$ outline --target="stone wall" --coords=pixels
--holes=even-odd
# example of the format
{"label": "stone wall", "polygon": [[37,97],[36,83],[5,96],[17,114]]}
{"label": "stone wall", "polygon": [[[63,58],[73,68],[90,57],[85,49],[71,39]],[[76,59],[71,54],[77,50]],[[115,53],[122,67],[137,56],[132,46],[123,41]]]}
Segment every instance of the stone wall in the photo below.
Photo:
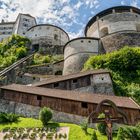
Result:
{"label": "stone wall", "polygon": [[63,60],[52,64],[40,65],[36,65],[27,67],[26,72],[31,74],[35,74],[48,75],[57,75],[57,72],[62,72],[63,70],[64,61]]}
{"label": "stone wall", "polygon": [[127,31],[129,32],[119,32],[112,34],[106,36],[101,39],[102,41],[102,45],[103,43],[104,48],[107,53],[110,52],[117,50],[118,50],[123,47],[128,45],[129,46],[133,47],[136,46],[140,46],[140,32],[131,32]]}
{"label": "stone wall", "polygon": [[63,75],[66,75],[75,73],[80,72],[83,68],[83,66],[85,62],[89,57],[89,56],[93,55],[97,55],[101,52],[99,52],[100,48],[99,44],[99,40],[94,38],[86,38],[82,37],[84,38],[77,38],[72,40],[65,45],[64,50],[64,64]]}
{"label": "stone wall", "polygon": [[[26,117],[30,117],[37,118],[39,117],[39,112],[41,108],[36,106],[27,105],[27,104],[18,103],[11,101],[4,100],[0,99],[0,112],[11,113],[13,113],[22,115]],[[55,111],[53,111],[53,120],[57,122],[62,122],[71,123],[80,124],[83,120],[84,119],[86,118],[81,116],[80,116],[67,113]]]}
{"label": "stone wall", "polygon": [[101,29],[106,28],[108,29],[108,34],[111,34],[116,32],[123,31],[131,30],[135,31],[139,30],[137,28],[140,24],[140,15],[136,13],[128,12],[123,12],[121,13],[114,13],[106,15],[100,18],[96,21],[94,21],[88,29],[86,34],[88,38],[89,37],[102,37],[100,36],[104,33],[102,33],[103,30]]}

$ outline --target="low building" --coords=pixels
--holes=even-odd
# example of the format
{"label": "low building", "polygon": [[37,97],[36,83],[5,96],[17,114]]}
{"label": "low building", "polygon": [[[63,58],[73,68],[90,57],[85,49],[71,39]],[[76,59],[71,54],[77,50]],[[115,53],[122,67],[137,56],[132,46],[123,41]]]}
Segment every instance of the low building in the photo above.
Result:
{"label": "low building", "polygon": [[33,84],[33,86],[43,87],[48,88],[58,89],[67,90],[73,90],[81,92],[95,93],[100,94],[114,95],[114,93],[111,76],[109,71],[105,70],[95,70],[93,71],[87,71],[74,74],[62,76],[57,78],[50,79],[38,82],[38,83]]}
{"label": "low building", "polygon": [[[20,114],[30,117],[37,117],[40,109],[40,107],[45,107],[43,106],[49,107],[54,110],[54,120],[57,121],[67,122],[80,123],[84,118],[89,116],[91,112],[93,112],[96,108],[99,103],[103,100],[109,100],[116,104],[117,107],[124,113],[125,113],[128,121],[127,123],[132,125],[137,123],[140,115],[140,106],[130,98],[126,97],[117,97],[106,95],[93,94],[85,93],[79,94],[79,92],[71,91],[67,91],[55,89],[50,89],[39,87],[33,87],[20,85],[12,84],[14,85],[10,85],[2,87],[1,86],[0,101],[0,107],[1,105],[0,111],[9,112]],[[111,111],[113,115],[112,117],[116,117],[116,112],[113,112],[112,108],[108,105],[104,105],[103,108]],[[117,116],[120,117],[122,116]]]}

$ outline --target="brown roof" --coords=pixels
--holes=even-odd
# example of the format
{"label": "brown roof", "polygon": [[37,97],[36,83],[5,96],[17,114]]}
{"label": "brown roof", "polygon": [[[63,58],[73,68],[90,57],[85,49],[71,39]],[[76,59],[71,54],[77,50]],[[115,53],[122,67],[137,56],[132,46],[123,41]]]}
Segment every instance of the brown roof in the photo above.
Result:
{"label": "brown roof", "polygon": [[1,87],[1,89],[6,90],[15,91],[25,93],[39,95],[55,98],[59,98],[68,100],[79,101],[85,102],[98,104],[99,103],[103,100],[107,99],[113,101],[118,107],[131,108],[136,109],[140,109],[140,107],[137,103],[132,100],[132,98],[126,97],[122,97],[106,95],[95,94],[87,93],[82,93],[73,91],[61,90],[55,89],[51,89],[39,87],[26,86],[24,85],[13,84],[11,85]]}
{"label": "brown roof", "polygon": [[66,75],[59,77],[51,79],[45,80],[32,84],[32,86],[40,86],[48,84],[55,83],[61,81],[69,80],[70,79],[74,79],[79,77],[83,77],[89,75],[99,74],[108,73],[110,74],[110,72],[106,70],[100,70],[102,69],[98,70],[91,70],[83,72],[79,72],[74,74]]}

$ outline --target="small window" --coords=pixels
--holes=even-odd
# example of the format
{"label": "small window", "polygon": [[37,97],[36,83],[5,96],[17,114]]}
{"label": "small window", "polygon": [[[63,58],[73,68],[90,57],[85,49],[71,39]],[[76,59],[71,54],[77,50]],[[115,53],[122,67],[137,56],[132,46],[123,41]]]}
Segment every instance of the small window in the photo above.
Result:
{"label": "small window", "polygon": [[71,82],[76,83],[79,81],[77,79],[72,79],[74,80]]}
{"label": "small window", "polygon": [[59,83],[54,83],[54,87],[58,87],[59,85]]}
{"label": "small window", "polygon": [[42,100],[42,96],[38,95],[37,96],[37,100]]}
{"label": "small window", "polygon": [[82,108],[88,108],[88,104],[86,102],[82,102],[81,105]]}
{"label": "small window", "polygon": [[81,43],[83,43],[83,40],[81,40]]}
{"label": "small window", "polygon": [[88,42],[91,43],[90,39]]}
{"label": "small window", "polygon": [[56,34],[54,34],[54,39],[57,40],[58,40],[58,35]]}

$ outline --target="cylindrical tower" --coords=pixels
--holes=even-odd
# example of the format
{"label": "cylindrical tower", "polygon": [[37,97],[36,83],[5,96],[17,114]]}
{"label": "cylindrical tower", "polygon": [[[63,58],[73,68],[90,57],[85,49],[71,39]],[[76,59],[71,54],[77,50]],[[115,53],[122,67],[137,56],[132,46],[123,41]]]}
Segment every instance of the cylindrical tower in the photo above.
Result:
{"label": "cylindrical tower", "polygon": [[88,37],[97,37],[101,39],[103,46],[107,53],[108,52],[109,52],[120,49],[122,47],[127,45],[132,46],[140,46],[140,9],[134,7],[128,6],[117,6],[119,7],[114,7],[103,11],[98,14],[91,19],[86,26],[85,31],[85,36]]}
{"label": "cylindrical tower", "polygon": [[72,40],[71,40],[67,43],[66,44],[64,47],[64,62],[63,75],[66,75],[79,72],[83,69],[83,66],[85,62],[89,57],[89,56],[94,55],[98,55],[100,51],[99,39],[97,38],[88,38],[83,37],[79,38],[76,38]]}
{"label": "cylindrical tower", "polygon": [[26,35],[30,40],[31,38],[32,45],[32,49],[38,51],[36,50],[40,50],[40,51],[45,53],[62,54],[63,52],[63,47],[66,43],[67,42],[69,41],[69,37],[67,33],[62,29],[59,27],[53,25],[47,24],[39,24],[41,25],[37,25],[32,27],[27,31]]}

